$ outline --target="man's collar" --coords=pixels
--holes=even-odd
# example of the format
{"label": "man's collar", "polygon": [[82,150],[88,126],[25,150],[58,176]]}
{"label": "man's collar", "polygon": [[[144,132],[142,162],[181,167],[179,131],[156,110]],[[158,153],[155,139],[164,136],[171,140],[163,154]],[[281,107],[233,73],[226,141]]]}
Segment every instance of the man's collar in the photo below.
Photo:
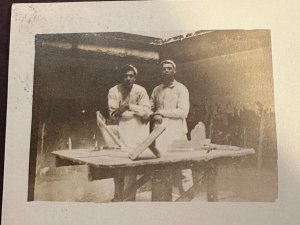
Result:
{"label": "man's collar", "polygon": [[174,88],[177,82],[175,79],[174,79],[171,84],[167,85],[164,85],[163,83],[163,88]]}

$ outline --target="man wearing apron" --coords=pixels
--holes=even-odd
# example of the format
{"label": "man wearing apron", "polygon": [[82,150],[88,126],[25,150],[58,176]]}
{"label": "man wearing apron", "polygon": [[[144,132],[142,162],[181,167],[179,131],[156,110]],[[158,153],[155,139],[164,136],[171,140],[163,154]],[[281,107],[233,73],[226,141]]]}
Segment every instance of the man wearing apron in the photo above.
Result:
{"label": "man wearing apron", "polygon": [[[161,77],[162,83],[153,90],[151,97],[151,108],[153,112],[152,118],[154,123],[154,127],[162,125],[167,128],[164,133],[163,133],[156,139],[155,146],[162,154],[166,154],[174,140],[187,140],[187,126],[186,119],[189,112],[190,105],[189,102],[189,93],[186,87],[181,83],[175,80],[176,68],[176,64],[171,60],[165,60],[161,62]],[[180,192],[184,191],[182,184],[182,176],[181,169],[177,171],[165,171],[164,177],[173,177],[175,182],[179,188]],[[163,192],[168,193],[163,200],[168,201],[172,201],[172,186],[169,181],[168,185],[163,185],[164,189]],[[156,185],[152,185],[152,190],[156,189]],[[156,200],[156,196],[152,196],[152,199]]]}
{"label": "man wearing apron", "polygon": [[153,112],[153,116],[154,126],[162,125],[167,127],[165,132],[161,136],[156,139],[156,145],[157,149],[163,153],[167,152],[169,147],[174,140],[187,140],[187,125],[186,120],[189,110],[190,105],[189,102],[189,93],[186,87],[181,83],[175,80],[176,68],[175,63],[171,60],[166,60],[161,62],[162,72],[161,74],[162,84],[154,88],[151,97],[151,107]]}
{"label": "man wearing apron", "polygon": [[[136,84],[135,83],[137,75],[137,70],[134,66],[126,64],[121,69],[121,83],[113,87],[109,91],[108,96],[108,100],[109,114],[111,118],[118,121],[120,138],[124,141],[126,145],[126,149],[130,151],[140,143],[148,137],[149,133],[149,117],[151,113],[150,106],[150,102],[149,97],[144,87]],[[125,189],[136,181],[136,176],[127,176],[124,181]],[[118,182],[115,181],[116,189],[118,189]],[[128,200],[135,200],[135,194],[134,196]]]}

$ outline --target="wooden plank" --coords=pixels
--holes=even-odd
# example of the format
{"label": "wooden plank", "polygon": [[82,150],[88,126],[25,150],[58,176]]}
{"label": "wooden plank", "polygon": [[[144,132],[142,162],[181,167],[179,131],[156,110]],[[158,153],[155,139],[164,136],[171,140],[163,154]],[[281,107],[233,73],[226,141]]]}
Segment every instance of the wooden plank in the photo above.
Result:
{"label": "wooden plank", "polygon": [[55,166],[57,167],[68,166],[79,165],[83,165],[79,163],[78,162],[72,161],[71,160],[58,157],[56,157],[55,160]]}
{"label": "wooden plank", "polygon": [[89,168],[88,173],[89,181],[99,180],[103,179],[112,178],[117,178],[121,176],[121,174],[124,178],[127,175],[143,175],[153,169],[153,166],[144,165],[144,166],[133,167],[117,168],[99,168],[91,166],[87,167]]}
{"label": "wooden plank", "polygon": [[[139,160],[133,161],[128,158],[128,153],[117,150],[109,150],[91,151],[84,149],[78,149],[70,151],[68,150],[63,150],[52,152],[55,156],[82,164],[90,165],[94,167],[101,168],[136,168],[137,166],[154,165],[164,165],[177,163],[184,164],[203,162],[207,161],[216,160],[220,163],[227,161],[233,160],[240,157],[245,155],[254,154],[254,149],[245,149],[230,151],[223,150],[213,151],[206,153],[206,151],[195,151],[181,152],[172,153],[172,152],[164,154],[164,156],[160,158],[144,158],[143,160]],[[139,157],[143,159],[143,154]]]}
{"label": "wooden plank", "polygon": [[194,197],[195,196],[199,193],[201,189],[201,185],[203,185],[203,176],[197,180],[197,183],[194,183],[192,187],[191,187],[184,193],[178,198],[175,200],[176,202],[179,201],[191,201]]}
{"label": "wooden plank", "polygon": [[105,123],[103,119],[104,118],[100,112],[98,110],[96,113],[97,122],[97,126],[98,124],[99,128],[103,128],[109,135],[113,140],[119,147],[124,147],[125,145],[119,141],[117,137],[115,136],[111,130],[109,130]]}
{"label": "wooden plank", "polygon": [[156,145],[150,145],[149,148],[157,158],[160,158],[161,157],[161,153],[159,151],[155,146]]}
{"label": "wooden plank", "polygon": [[108,168],[104,169],[100,169],[93,167],[89,166],[88,175],[89,182],[90,181],[99,180],[103,179],[112,178],[117,178],[119,177],[120,169],[113,168],[109,169]]}
{"label": "wooden plank", "polygon": [[[129,154],[129,158],[132,160],[136,160],[138,156],[148,148],[165,130],[167,128],[162,126],[157,126],[145,140],[140,144],[131,152]],[[152,148],[151,146],[150,150],[158,157],[160,157],[160,155],[159,151],[155,148]]]}

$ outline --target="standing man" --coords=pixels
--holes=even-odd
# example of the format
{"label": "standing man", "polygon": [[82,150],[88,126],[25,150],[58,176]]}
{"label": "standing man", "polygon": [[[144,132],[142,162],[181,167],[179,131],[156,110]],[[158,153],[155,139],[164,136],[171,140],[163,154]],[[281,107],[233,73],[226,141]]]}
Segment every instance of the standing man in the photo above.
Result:
{"label": "standing man", "polygon": [[165,60],[161,62],[162,73],[161,74],[162,84],[154,88],[153,92],[151,96],[151,106],[153,113],[154,127],[161,124],[167,127],[165,132],[161,136],[156,139],[156,146],[162,153],[166,152],[174,140],[187,140],[187,125],[186,120],[189,110],[190,106],[189,101],[189,93],[186,87],[181,83],[175,80],[176,68],[176,64],[171,60]]}
{"label": "standing man", "polygon": [[[109,114],[112,119],[118,121],[119,127],[119,132],[120,136],[125,143],[129,150],[133,148],[143,141],[149,134],[149,125],[148,120],[151,113],[150,106],[150,102],[149,97],[146,91],[142,86],[135,84],[136,78],[138,73],[135,67],[127,64],[121,67],[121,83],[113,87],[109,91],[108,96],[108,100]],[[136,175],[131,176],[126,176],[125,181],[121,179],[115,179],[115,200],[119,197],[118,195],[124,184],[124,189],[131,185],[136,181]],[[135,195],[134,195],[128,200],[135,200]]]}
{"label": "standing man", "polygon": [[[181,83],[175,80],[176,68],[176,64],[171,60],[165,60],[161,62],[161,78],[162,82],[159,86],[155,87],[151,96],[151,108],[153,112],[153,118],[154,126],[164,125],[166,128],[165,132],[160,135],[156,140],[156,147],[162,154],[166,153],[174,140],[187,140],[187,126],[186,119],[189,112],[190,105],[189,102],[189,93],[186,87]],[[160,172],[162,179],[157,179],[152,181],[152,200],[157,201],[172,201],[172,185],[174,181],[176,182],[180,192],[184,192],[181,179],[181,171],[172,171],[166,170]],[[175,179],[171,179],[173,174]]]}

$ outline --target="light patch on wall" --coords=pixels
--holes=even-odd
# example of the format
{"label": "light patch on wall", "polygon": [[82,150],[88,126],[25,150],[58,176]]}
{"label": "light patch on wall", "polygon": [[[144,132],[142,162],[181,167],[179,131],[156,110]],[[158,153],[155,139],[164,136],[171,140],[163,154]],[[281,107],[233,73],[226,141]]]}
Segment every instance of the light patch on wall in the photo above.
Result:
{"label": "light patch on wall", "polygon": [[67,42],[54,42],[46,41],[42,41],[42,46],[54,47],[66,49],[70,49],[72,48],[72,44]]}
{"label": "light patch on wall", "polygon": [[109,55],[115,55],[123,57],[128,56],[132,56],[140,58],[156,60],[160,59],[159,58],[158,52],[150,51],[143,51],[135,49],[120,48],[103,46],[94,45],[80,44],[76,47],[79,49],[89,51],[100,52],[105,53]]}

